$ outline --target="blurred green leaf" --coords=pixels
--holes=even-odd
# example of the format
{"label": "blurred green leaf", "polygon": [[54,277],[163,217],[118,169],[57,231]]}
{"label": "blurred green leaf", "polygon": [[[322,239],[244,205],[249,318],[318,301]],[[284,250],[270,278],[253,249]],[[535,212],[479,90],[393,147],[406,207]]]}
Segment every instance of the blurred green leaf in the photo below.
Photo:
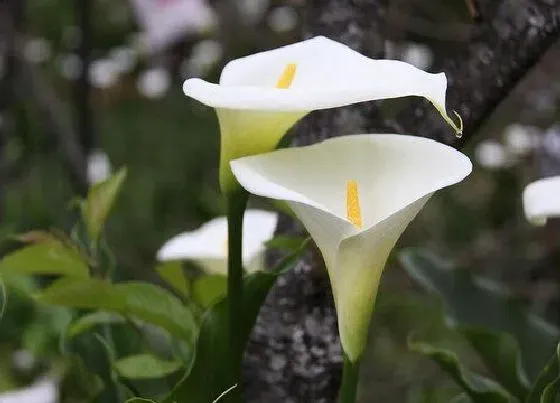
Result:
{"label": "blurred green leaf", "polygon": [[68,337],[74,337],[91,329],[96,326],[101,324],[114,323],[124,323],[127,321],[122,316],[107,312],[97,311],[92,313],[88,314],[82,316],[72,323],[68,331]]}
{"label": "blurred green leaf", "polygon": [[69,363],[62,380],[60,388],[61,392],[61,401],[68,402],[82,402],[86,403],[91,402],[99,395],[104,388],[104,384],[101,378],[96,374],[89,371],[86,367],[82,359],[77,354],[72,354],[65,360]]}
{"label": "blurred green leaf", "polygon": [[179,261],[169,261],[167,262],[161,263],[156,266],[155,270],[158,274],[165,282],[182,296],[185,297],[189,295],[189,282],[183,270],[182,263]]}
{"label": "blurred green leaf", "polygon": [[183,365],[177,361],[168,361],[162,360],[151,354],[138,354],[119,359],[114,364],[115,367],[120,376],[129,379],[149,379],[165,377],[179,370]]}
{"label": "blurred green leaf", "polygon": [[471,403],[473,402],[467,394],[462,394],[453,398],[449,403]]}
{"label": "blurred green leaf", "polygon": [[117,356],[116,350],[111,333],[110,331],[105,331],[103,336],[99,333],[93,333],[94,338],[104,351],[109,366],[106,371],[100,371],[99,374],[104,381],[105,387],[99,400],[105,402],[112,402],[119,403],[130,396],[126,383],[121,381],[115,367]]}
{"label": "blurred green leaf", "polygon": [[193,282],[192,293],[192,297],[194,301],[206,309],[211,306],[226,295],[227,295],[227,276],[221,275],[209,275],[207,276],[200,276]]}
{"label": "blurred green leaf", "polygon": [[560,393],[560,345],[559,343],[555,353],[544,368],[535,382],[526,403],[555,403]]}
{"label": "blurred green leaf", "polygon": [[505,389],[495,382],[469,371],[462,366],[457,355],[452,351],[423,342],[409,340],[408,345],[411,350],[424,355],[432,360],[456,382],[466,393],[471,398],[474,403],[511,403],[512,399]]}
{"label": "blurred green leaf", "polygon": [[89,270],[88,266],[78,251],[66,245],[53,237],[45,240],[22,248],[14,252],[9,254],[0,261],[0,275],[14,274],[21,275],[60,275],[76,277],[87,279],[89,276]]}
{"label": "blurred green leaf", "polygon": [[125,179],[127,174],[126,168],[121,168],[119,171],[104,181],[96,184],[89,190],[87,197],[87,203],[84,217],[89,234],[92,240],[96,240],[99,236],[108,215]]}
{"label": "blurred green leaf", "polygon": [[[479,328],[487,328],[491,330],[512,335],[518,343],[521,353],[521,360],[530,380],[534,380],[555,349],[560,335],[560,330],[531,313],[500,284],[474,276],[468,269],[456,269],[430,253],[419,249],[408,249],[400,253],[399,259],[408,274],[430,292],[440,295],[445,302],[446,313],[457,325]],[[470,338],[472,345],[482,356],[488,353],[488,349],[482,349],[483,345]],[[502,379],[511,378],[511,375],[501,374]],[[484,360],[489,362],[495,358],[489,357]],[[525,384],[520,378],[520,385]]]}
{"label": "blurred green leaf", "polygon": [[498,383],[504,387],[507,391],[521,401],[525,400],[529,392],[529,383],[522,367],[521,359],[518,345],[514,337],[508,334],[494,331],[488,329],[468,326],[457,326],[458,331],[466,338],[474,349],[480,356],[486,367],[493,375]]}
{"label": "blurred green leaf", "polygon": [[[196,355],[194,365],[166,399],[164,403],[183,402],[211,402],[218,398],[222,392],[231,388],[237,381],[231,377],[234,372],[230,368],[236,368],[240,363],[230,363],[222,359],[228,356],[228,343],[230,342],[227,300],[223,298],[209,309],[204,316],[197,342]],[[244,316],[238,319],[242,327],[244,348],[260,309],[270,289],[280,275],[291,269],[308,244],[308,240],[305,240],[297,251],[284,258],[273,271],[261,271],[248,275],[244,278],[243,309]]]}
{"label": "blurred green leaf", "polygon": [[150,399],[141,398],[135,397],[136,398],[129,399],[124,403],[156,403],[156,402]]}
{"label": "blurred green leaf", "polygon": [[112,284],[96,279],[82,280],[64,278],[57,281],[37,296],[38,300],[45,303],[80,308],[98,309],[115,312],[127,316],[133,316],[146,322],[160,326],[189,344],[194,342],[197,329],[191,312],[178,298],[162,288],[148,283],[134,282],[118,284]]}
{"label": "blurred green leaf", "polygon": [[278,249],[289,252],[293,252],[299,249],[301,245],[305,238],[301,237],[280,236],[276,236],[270,240],[265,243],[266,247],[269,248]]}

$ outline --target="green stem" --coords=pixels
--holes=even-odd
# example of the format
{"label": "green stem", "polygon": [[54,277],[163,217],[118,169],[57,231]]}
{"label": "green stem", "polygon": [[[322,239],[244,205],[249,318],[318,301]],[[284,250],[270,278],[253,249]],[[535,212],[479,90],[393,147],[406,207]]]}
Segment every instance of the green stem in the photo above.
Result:
{"label": "green stem", "polygon": [[[228,310],[230,337],[230,354],[229,361],[231,366],[232,378],[235,382],[240,384],[241,372],[241,361],[243,357],[245,343],[242,336],[243,296],[243,277],[242,244],[243,220],[248,198],[248,193],[242,189],[227,195],[228,242]],[[235,390],[238,392],[239,388]]]}
{"label": "green stem", "polygon": [[360,361],[352,362],[344,353],[344,361],[342,382],[339,393],[339,398],[338,403],[356,403],[357,393],[357,389],[359,377]]}

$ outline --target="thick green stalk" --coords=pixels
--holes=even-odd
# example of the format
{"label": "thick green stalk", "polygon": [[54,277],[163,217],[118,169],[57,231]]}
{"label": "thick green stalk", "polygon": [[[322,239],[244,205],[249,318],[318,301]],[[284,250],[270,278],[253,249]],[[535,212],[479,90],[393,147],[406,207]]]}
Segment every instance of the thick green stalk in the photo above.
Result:
{"label": "thick green stalk", "polygon": [[[238,190],[227,195],[228,240],[228,312],[230,339],[230,351],[229,362],[231,366],[231,375],[234,382],[241,384],[241,363],[244,351],[244,342],[241,331],[243,311],[243,275],[242,246],[243,220],[248,198],[248,193],[243,190]],[[240,389],[238,386],[231,394],[240,396]]]}
{"label": "thick green stalk", "polygon": [[356,403],[357,395],[357,389],[359,377],[360,361],[354,363],[350,361],[348,357],[344,353],[344,359],[343,374],[342,383],[339,392],[338,403]]}

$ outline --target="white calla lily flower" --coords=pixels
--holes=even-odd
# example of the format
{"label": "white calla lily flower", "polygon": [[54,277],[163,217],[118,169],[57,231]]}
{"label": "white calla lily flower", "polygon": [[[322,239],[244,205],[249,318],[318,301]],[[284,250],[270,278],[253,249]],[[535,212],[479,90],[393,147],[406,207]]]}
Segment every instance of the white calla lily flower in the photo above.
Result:
{"label": "white calla lily flower", "polygon": [[251,55],[228,63],[222,71],[219,85],[199,79],[189,79],[184,82],[183,89],[186,95],[216,109],[221,129],[221,145],[220,178],[222,189],[226,192],[234,190],[237,186],[229,167],[229,161],[240,157],[272,151],[290,127],[308,113],[314,110],[339,107],[365,101],[411,96],[420,96],[430,100],[448,123],[460,134],[462,128],[456,126],[445,111],[447,81],[444,73],[430,74],[402,61],[371,59],[342,44],[324,37],[317,37],[276,49]]}
{"label": "white calla lily flower", "polygon": [[528,185],[523,192],[523,204],[526,217],[533,224],[539,226],[545,225],[548,218],[555,218],[560,217],[560,176],[554,176],[536,181]]}
{"label": "white calla lily flower", "polygon": [[366,344],[367,332],[381,274],[389,254],[403,231],[435,191],[460,181],[472,171],[472,165],[468,157],[450,147],[425,138],[386,134],[382,135],[354,135],[331,139],[312,146],[285,149],[265,154],[238,159],[231,162],[232,171],[241,185],[249,192],[274,199],[286,200],[307,229],[321,251],[328,270],[338,314],[341,339],[345,354],[354,362],[361,356]]}
{"label": "white calla lily flower", "polygon": [[35,383],[28,387],[14,391],[11,391],[0,393],[0,403],[56,403],[58,400],[58,390],[59,388],[56,381],[52,379],[40,379]]}
{"label": "white calla lily flower", "polygon": [[[206,273],[227,275],[227,267],[228,249],[227,245],[228,233],[228,226],[226,217],[219,217],[209,221],[196,230],[179,234],[168,241],[161,247],[157,254],[157,258],[161,261],[178,260],[190,260],[198,264]],[[277,214],[272,212],[249,209],[245,214],[243,224],[243,249],[242,253],[244,266],[249,273],[263,268],[263,257],[266,242],[273,238],[277,222]]]}

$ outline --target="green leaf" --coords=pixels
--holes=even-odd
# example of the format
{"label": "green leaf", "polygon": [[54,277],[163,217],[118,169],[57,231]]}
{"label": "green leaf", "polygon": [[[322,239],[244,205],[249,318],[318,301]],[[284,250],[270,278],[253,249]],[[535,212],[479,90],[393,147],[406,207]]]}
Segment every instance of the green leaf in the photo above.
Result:
{"label": "green leaf", "polygon": [[301,247],[303,241],[306,239],[302,237],[276,236],[264,244],[268,248],[278,249],[283,250],[289,252],[293,252],[297,250]]}
{"label": "green leaf", "polygon": [[[221,393],[232,388],[237,381],[230,375],[234,372],[229,369],[237,367],[240,363],[228,363],[222,359],[228,355],[229,329],[227,302],[224,298],[211,307],[204,316],[197,342],[195,361],[190,371],[165,400],[164,403],[183,402],[212,402],[219,398]],[[307,246],[309,240],[305,240],[297,251],[288,256],[272,271],[261,271],[248,275],[244,278],[243,299],[244,316],[239,319],[243,333],[243,352],[260,309],[270,289],[280,275],[293,267]]]}
{"label": "green leaf", "polygon": [[432,360],[456,382],[466,393],[471,398],[474,403],[510,403],[512,399],[505,389],[495,382],[467,370],[460,364],[458,356],[453,352],[447,349],[435,346],[424,342],[420,342],[409,340],[409,348],[414,351],[424,355]]}
{"label": "green leaf", "polygon": [[70,327],[68,331],[68,337],[74,337],[88,331],[94,327],[98,325],[105,324],[125,323],[127,321],[122,316],[107,312],[98,311],[88,314],[84,315],[77,319]]}
{"label": "green leaf", "polygon": [[179,261],[170,261],[159,264],[155,269],[158,274],[165,282],[182,296],[186,298],[189,294],[189,282],[183,270],[182,263]]}
{"label": "green leaf", "polygon": [[22,248],[14,252],[9,254],[0,261],[0,274],[5,275],[60,275],[84,278],[85,279],[89,277],[89,270],[88,266],[78,251],[68,246],[53,237],[48,239]]}
{"label": "green leaf", "polygon": [[89,191],[87,197],[87,202],[84,219],[91,239],[96,240],[98,237],[115,200],[126,177],[127,172],[126,168],[121,168],[118,172],[102,182],[95,184]]}
{"label": "green leaf", "polygon": [[146,379],[163,378],[179,370],[182,366],[181,362],[173,361],[168,361],[162,360],[151,354],[140,354],[129,356],[118,360],[113,364],[121,377],[129,379]]}
{"label": "green leaf", "polygon": [[556,399],[560,392],[560,344],[558,344],[555,353],[541,372],[539,376],[532,387],[531,391],[526,403],[555,403]]}
{"label": "green leaf", "polygon": [[104,384],[101,378],[96,374],[89,371],[81,358],[76,354],[69,354],[66,358],[67,367],[61,383],[61,388],[65,397],[65,401],[72,402],[91,402],[104,390]]}
{"label": "green leaf", "polygon": [[129,399],[124,403],[158,403],[150,399],[140,398],[137,397]]}
{"label": "green leaf", "polygon": [[449,403],[471,403],[473,402],[467,394],[462,394],[453,398]]}
{"label": "green leaf", "polygon": [[38,300],[45,303],[70,307],[98,309],[114,312],[127,316],[133,316],[144,321],[161,327],[190,344],[194,343],[196,332],[196,326],[190,310],[176,297],[162,288],[148,283],[134,282],[118,284],[112,284],[96,279],[82,280],[64,278],[57,281],[37,296]]}
{"label": "green leaf", "polygon": [[508,334],[494,331],[488,329],[468,326],[457,326],[458,331],[467,339],[470,344],[479,355],[487,369],[492,373],[498,383],[504,387],[507,391],[521,401],[524,401],[529,392],[529,382],[522,367],[521,359],[518,344],[514,337]]}
{"label": "green leaf", "polygon": [[[557,328],[532,314],[500,284],[474,276],[468,269],[455,269],[430,253],[417,249],[407,249],[398,257],[408,274],[429,291],[440,295],[446,303],[446,313],[457,325],[489,329],[493,331],[512,335],[518,343],[521,353],[521,360],[530,380],[534,380],[555,350],[557,342],[560,337],[560,332]],[[482,349],[480,344],[469,340],[481,356],[488,354],[488,349]],[[485,363],[494,360],[493,356],[483,357]],[[512,376],[501,374],[503,380]],[[524,385],[523,379],[519,379],[518,385]]]}
{"label": "green leaf", "polygon": [[194,281],[192,289],[192,296],[193,300],[204,308],[208,308],[227,295],[227,276],[219,275],[209,275],[207,276],[201,276]]}

